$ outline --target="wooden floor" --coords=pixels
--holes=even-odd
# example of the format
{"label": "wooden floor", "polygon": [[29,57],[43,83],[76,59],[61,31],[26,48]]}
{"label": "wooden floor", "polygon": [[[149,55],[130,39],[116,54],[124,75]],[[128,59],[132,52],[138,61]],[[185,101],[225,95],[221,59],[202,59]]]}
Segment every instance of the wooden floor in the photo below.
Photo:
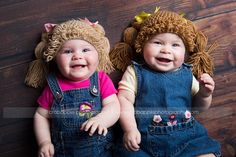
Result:
{"label": "wooden floor", "polygon": [[[210,43],[217,41],[219,46],[214,54],[215,72],[214,78],[216,85],[212,106],[209,110],[196,117],[205,125],[208,130],[210,135],[221,142],[223,157],[236,157],[236,62],[236,0],[141,0],[44,0],[1,0],[0,3],[0,102],[0,157],[17,157],[21,156],[28,157],[32,157],[36,156],[37,148],[33,131],[32,116],[36,106],[35,100],[39,95],[41,91],[26,87],[24,84],[24,79],[29,62],[33,60],[33,55],[34,49],[40,38],[40,33],[43,28],[43,24],[49,22],[56,23],[78,17],[82,18],[87,17],[92,21],[98,20],[105,28],[112,46],[121,39],[121,32],[129,23],[132,18],[138,13],[142,11],[153,12],[155,7],[159,6],[163,9],[186,13],[186,17],[191,19],[208,35]],[[118,76],[112,75],[116,84]]]}

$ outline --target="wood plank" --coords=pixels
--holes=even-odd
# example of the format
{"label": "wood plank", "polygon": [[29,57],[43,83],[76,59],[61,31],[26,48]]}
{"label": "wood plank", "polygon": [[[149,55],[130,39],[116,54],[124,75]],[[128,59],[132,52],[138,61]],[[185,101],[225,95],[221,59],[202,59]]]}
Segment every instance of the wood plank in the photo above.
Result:
{"label": "wood plank", "polygon": [[35,141],[33,129],[32,119],[21,119],[21,121],[13,125],[10,125],[6,126],[0,130],[0,156],[3,157],[23,156],[27,156],[31,157],[36,156],[37,145]]}
{"label": "wood plank", "polygon": [[[33,60],[33,51],[40,39],[43,24],[47,22],[60,22],[68,19],[82,17],[87,17],[93,21],[98,20],[104,27],[112,46],[121,39],[122,30],[129,25],[131,19],[137,14],[142,11],[152,12],[157,5],[164,9],[187,13],[185,16],[195,21],[198,27],[208,35],[210,43],[218,40],[219,46],[213,55],[216,68],[215,76],[216,88],[213,97],[212,107],[207,111],[197,115],[197,119],[206,127],[210,135],[221,142],[223,156],[231,157],[235,157],[236,139],[235,119],[236,108],[235,104],[236,100],[236,73],[235,68],[236,62],[235,58],[236,42],[235,43],[236,35],[235,31],[236,19],[236,4],[235,0],[210,0],[206,1],[202,0],[177,0],[173,1],[165,0],[158,1],[154,0],[144,0],[140,1],[134,0],[118,0],[116,1],[102,0],[89,1],[77,0],[66,1],[62,0],[40,0],[36,1],[16,0],[10,0],[6,1],[0,1],[0,30],[1,34],[0,39],[1,42],[0,47],[0,98],[1,102],[0,109],[0,146],[0,157],[7,157],[24,156],[29,157],[36,156],[37,148],[33,134],[31,118],[11,118],[7,117],[6,112],[15,107],[24,108],[36,108],[35,102],[41,91],[26,87],[24,84],[24,79],[29,62]],[[115,84],[117,84],[121,76],[120,72],[114,72],[111,76]]]}
{"label": "wood plank", "polygon": [[[33,111],[36,106],[36,100],[39,95],[41,91],[41,89],[28,88],[24,83],[24,79],[27,67],[28,64],[23,64],[21,65],[15,66],[7,68],[2,69],[0,73],[0,79],[1,77],[0,86],[0,98],[1,102],[0,109],[1,110],[0,115],[3,118],[0,118],[0,127],[4,127],[7,125],[11,125],[13,126],[18,122],[22,120],[20,119],[16,119],[9,117],[12,119],[5,119],[12,115],[16,114],[16,118],[20,116],[22,116],[19,118],[30,118],[29,115],[33,115],[33,113],[28,112]],[[26,112],[24,117],[23,113],[22,111]],[[16,111],[12,110],[12,109],[16,108]],[[9,109],[11,109],[11,111],[9,114]],[[7,113],[5,112],[8,111]]]}
{"label": "wood plank", "polygon": [[224,104],[228,102],[235,102],[236,100],[236,96],[235,98],[236,92],[236,72],[235,70],[232,70],[223,72],[220,73],[215,75],[214,78],[216,85],[215,90],[213,96],[213,104],[217,106],[223,105]]}

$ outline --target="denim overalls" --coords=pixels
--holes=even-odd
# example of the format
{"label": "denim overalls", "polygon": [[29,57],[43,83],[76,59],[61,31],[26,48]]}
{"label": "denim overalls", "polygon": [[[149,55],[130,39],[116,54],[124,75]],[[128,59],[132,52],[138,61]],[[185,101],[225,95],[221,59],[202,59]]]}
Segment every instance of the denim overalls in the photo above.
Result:
{"label": "denim overalls", "polygon": [[126,151],[124,147],[120,145],[121,148],[116,148],[117,156],[128,157],[190,157],[202,154],[214,153],[216,156],[220,156],[220,147],[219,143],[208,136],[206,129],[191,116],[186,118],[185,114],[191,112],[191,101],[192,73],[189,65],[184,64],[177,71],[169,72],[159,72],[151,70],[147,66],[135,63],[133,63],[138,81],[137,94],[135,101],[135,116],[138,128],[141,134],[141,139],[140,150],[136,152]]}
{"label": "denim overalls", "polygon": [[55,149],[55,153],[54,157],[109,157],[111,156],[112,134],[110,130],[106,136],[99,135],[95,133],[93,136],[89,136],[87,132],[79,130],[83,122],[99,113],[102,107],[99,89],[98,82],[98,74],[96,71],[90,78],[90,86],[91,87],[65,91],[63,93],[56,79],[55,75],[51,74],[48,77],[48,84],[52,92],[54,97],[54,101],[50,111],[51,119],[51,131],[52,141],[54,145]]}

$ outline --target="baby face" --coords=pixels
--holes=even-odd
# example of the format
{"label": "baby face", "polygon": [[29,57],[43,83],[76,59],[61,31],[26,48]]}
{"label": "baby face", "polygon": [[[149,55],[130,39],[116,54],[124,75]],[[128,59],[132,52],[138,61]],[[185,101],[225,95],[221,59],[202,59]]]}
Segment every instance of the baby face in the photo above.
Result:
{"label": "baby face", "polygon": [[168,71],[173,71],[177,69],[184,63],[185,53],[185,46],[181,38],[175,34],[171,33],[162,33],[156,35],[148,41],[147,42],[144,47],[143,52],[144,59],[147,64],[148,64],[150,68],[154,70],[167,72]]}
{"label": "baby face", "polygon": [[98,57],[98,53],[94,46],[87,42],[87,41],[75,39],[76,40],[70,40],[66,41],[59,51],[56,57],[56,62],[59,69],[62,75],[66,78],[73,81],[81,81],[89,78],[96,70],[99,63]]}

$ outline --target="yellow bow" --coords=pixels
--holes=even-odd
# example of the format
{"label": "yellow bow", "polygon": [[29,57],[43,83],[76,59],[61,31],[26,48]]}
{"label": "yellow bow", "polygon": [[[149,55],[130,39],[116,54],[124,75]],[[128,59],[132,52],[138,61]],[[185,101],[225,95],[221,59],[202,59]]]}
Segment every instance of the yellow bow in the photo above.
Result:
{"label": "yellow bow", "polygon": [[[134,18],[137,23],[140,24],[148,17],[151,15],[152,15],[152,14],[144,12],[143,10],[142,12],[135,16]],[[156,7],[154,13],[155,13],[160,10],[160,7]]]}
{"label": "yellow bow", "polygon": [[183,12],[179,13],[179,14],[183,19],[184,17],[186,14]]}

